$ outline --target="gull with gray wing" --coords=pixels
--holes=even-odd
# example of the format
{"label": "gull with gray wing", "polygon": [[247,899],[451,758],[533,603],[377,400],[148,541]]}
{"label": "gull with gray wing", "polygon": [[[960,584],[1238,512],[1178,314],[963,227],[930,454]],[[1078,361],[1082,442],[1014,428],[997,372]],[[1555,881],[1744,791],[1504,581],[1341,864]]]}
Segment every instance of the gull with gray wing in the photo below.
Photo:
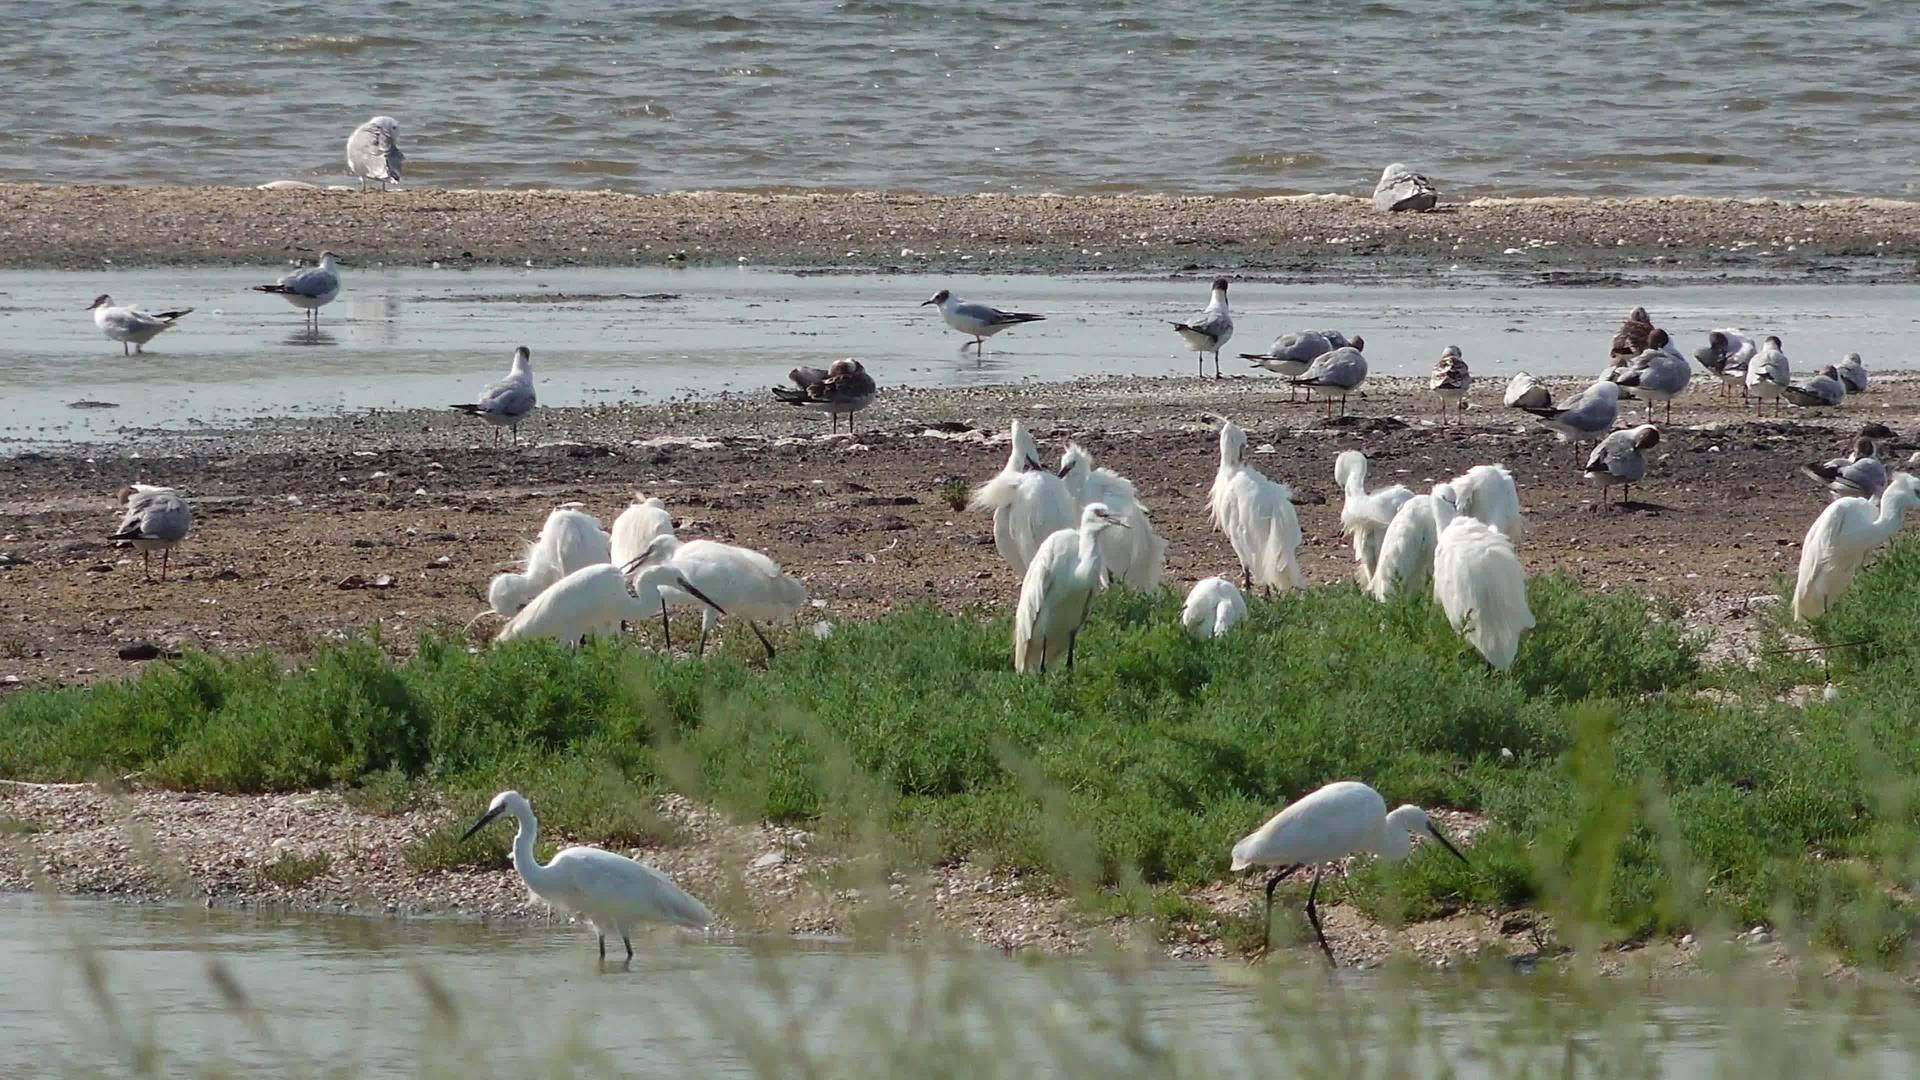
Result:
{"label": "gull with gray wing", "polygon": [[121,488],[118,500],[126,505],[126,510],[118,527],[107,539],[129,542],[143,554],[143,574],[150,580],[151,553],[157,550],[162,554],[161,582],[166,581],[170,550],[187,537],[192,525],[191,508],[184,495],[171,488],[135,483]]}
{"label": "gull with gray wing", "polygon": [[494,428],[494,445],[498,447],[500,436],[498,428],[505,427],[512,431],[513,445],[517,447],[519,423],[534,409],[536,402],[529,349],[523,346],[516,348],[508,376],[482,388],[475,403],[451,405],[450,409],[483,419]]}
{"label": "gull with gray wing", "polygon": [[351,173],[360,179],[361,190],[365,192],[368,180],[379,183],[381,191],[385,191],[388,183],[399,183],[405,158],[397,145],[398,123],[393,117],[376,116],[354,130],[346,142],[346,159]]}
{"label": "gull with gray wing", "polygon": [[95,298],[88,308],[92,312],[97,327],[108,337],[123,344],[123,355],[143,351],[142,346],[162,332],[170,328],[180,319],[195,310],[189,307],[149,313],[130,305],[115,305],[109,295],[101,294]]}
{"label": "gull with gray wing", "polygon": [[943,319],[950,327],[972,337],[973,341],[963,344],[963,349],[969,344],[983,351],[984,340],[1010,327],[1032,322],[1044,321],[1045,316],[1030,313],[1005,311],[983,304],[962,301],[945,288],[918,306],[937,306]]}
{"label": "gull with gray wing", "polygon": [[323,251],[317,266],[295,270],[271,285],[253,286],[252,290],[281,296],[292,305],[304,309],[311,327],[317,331],[319,323],[319,308],[331,302],[339,294],[341,283],[337,268],[338,257],[332,251]]}
{"label": "gull with gray wing", "polygon": [[1216,378],[1222,378],[1219,366],[1219,351],[1233,335],[1234,327],[1228,305],[1228,280],[1224,277],[1214,279],[1209,304],[1200,314],[1184,322],[1172,322],[1172,327],[1181,337],[1188,349],[1199,354],[1199,375],[1204,377],[1204,356],[1210,351],[1214,356]]}
{"label": "gull with gray wing", "polygon": [[868,406],[877,394],[876,384],[861,362],[851,358],[834,361],[826,370],[798,366],[788,374],[797,389],[774,387],[772,392],[776,399],[790,405],[828,414],[833,424],[833,432],[837,434],[839,418],[846,415],[851,434],[854,414]]}

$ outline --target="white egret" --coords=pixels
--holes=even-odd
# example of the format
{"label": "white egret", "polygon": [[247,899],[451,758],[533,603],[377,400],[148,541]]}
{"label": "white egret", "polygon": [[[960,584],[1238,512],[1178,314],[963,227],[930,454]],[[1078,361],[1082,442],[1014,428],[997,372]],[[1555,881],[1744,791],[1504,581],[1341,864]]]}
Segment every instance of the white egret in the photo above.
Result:
{"label": "white egret", "polygon": [[1181,614],[1181,623],[1198,637],[1215,638],[1224,635],[1233,626],[1246,617],[1248,610],[1245,599],[1239,588],[1225,578],[1216,576],[1198,581],[1190,591],[1184,603]]}
{"label": "white egret", "polygon": [[1092,454],[1071,442],[1063,455],[1060,474],[1074,500],[1076,513],[1095,502],[1104,505],[1126,528],[1103,531],[1099,537],[1107,579],[1150,593],[1158,591],[1164,572],[1167,539],[1155,534],[1147,511],[1132,483],[1108,468],[1094,468]]}
{"label": "white egret", "polygon": [[1906,513],[1920,504],[1914,475],[1897,471],[1877,502],[1857,497],[1836,498],[1819,515],[1804,537],[1793,599],[1793,616],[1804,621],[1823,615],[1848,587],[1870,553],[1901,528]]}
{"label": "white egret", "polygon": [[1523,541],[1526,525],[1515,482],[1510,472],[1503,464],[1473,466],[1465,473],[1449,482],[1458,512],[1479,520],[1507,536],[1517,546]]}
{"label": "white egret", "polygon": [[1198,353],[1199,375],[1204,377],[1204,358],[1206,353],[1213,352],[1215,363],[1215,377],[1220,379],[1219,350],[1232,338],[1234,327],[1229,308],[1227,278],[1221,277],[1213,280],[1210,300],[1206,308],[1198,315],[1183,322],[1170,323],[1189,349]]}
{"label": "white egret", "polygon": [[400,180],[405,158],[397,144],[398,122],[392,117],[376,116],[354,130],[346,142],[346,158],[350,172],[360,180],[361,190],[365,191],[368,180],[378,182],[383,192],[389,183],[397,184]]}
{"label": "white egret", "polygon": [[1647,470],[1646,451],[1659,443],[1660,433],[1656,426],[1649,424],[1612,433],[1595,447],[1586,464],[1584,474],[1587,479],[1596,479],[1602,484],[1603,506],[1606,502],[1606,489],[1615,484],[1623,485],[1621,505],[1625,506],[1629,500],[1631,484],[1643,479]]}
{"label": "white egret", "polygon": [[[1423,588],[1430,575],[1439,530],[1434,511],[1435,496],[1431,494],[1416,494],[1404,502],[1394,516],[1383,537],[1378,560],[1366,590],[1377,600],[1385,603],[1399,587]],[[1444,490],[1444,484],[1434,492]]]}
{"label": "white egret", "polygon": [[511,617],[542,591],[568,574],[587,567],[611,562],[611,540],[594,517],[576,510],[556,509],[549,514],[537,539],[528,546],[523,571],[499,574],[490,581],[488,595],[490,608],[499,615]]}
{"label": "white egret", "polygon": [[1274,890],[1283,879],[1309,865],[1315,869],[1305,911],[1331,967],[1336,962],[1320,923],[1316,906],[1317,890],[1324,864],[1358,854],[1372,854],[1390,861],[1403,861],[1412,853],[1412,835],[1430,836],[1463,862],[1468,861],[1418,806],[1403,805],[1389,813],[1384,798],[1370,786],[1356,781],[1340,781],[1326,785],[1293,802],[1232,847],[1232,872],[1259,866],[1277,869],[1266,883],[1261,953],[1269,947]]}
{"label": "white egret", "polygon": [[1056,531],[1072,527],[1077,519],[1073,497],[1062,478],[1041,466],[1037,447],[1022,421],[1012,421],[1011,443],[1008,461],[1000,473],[971,492],[968,510],[991,510],[996,551],[1017,571],[1023,574],[1041,543]]}
{"label": "white egret", "polygon": [[149,313],[130,305],[115,305],[110,295],[100,294],[88,307],[98,328],[110,339],[123,344],[123,355],[143,351],[143,345],[174,325],[179,319],[195,310],[189,307]]}
{"label": "white egret", "polygon": [[128,541],[143,554],[143,576],[150,578],[151,553],[157,549],[162,555],[161,581],[166,581],[170,550],[187,537],[192,525],[191,507],[184,495],[171,488],[136,483],[120,488],[118,498],[127,508],[118,527],[108,538],[113,541]]}
{"label": "white egret", "polygon": [[1436,487],[1432,506],[1440,531],[1434,554],[1434,592],[1452,627],[1466,638],[1495,670],[1507,672],[1516,656],[1521,635],[1536,624],[1528,605],[1525,574],[1508,537],[1474,518],[1458,513],[1444,486]]}
{"label": "white egret", "polygon": [[953,329],[972,336],[974,340],[963,344],[962,351],[968,343],[983,352],[984,339],[1013,326],[1044,320],[1045,316],[1029,313],[1004,311],[984,304],[964,302],[947,290],[943,289],[918,306],[934,305],[938,307],[944,321]]}
{"label": "white egret", "polygon": [[1013,662],[1017,673],[1044,673],[1048,665],[1064,656],[1067,668],[1072,670],[1077,635],[1089,617],[1091,603],[1102,587],[1103,564],[1098,537],[1105,529],[1126,527],[1105,505],[1094,503],[1082,510],[1079,528],[1059,530],[1045,540],[1026,571],[1016,610],[1013,638]]}
{"label": "white egret", "polygon": [[1766,400],[1774,400],[1778,412],[1783,389],[1791,384],[1791,369],[1780,338],[1770,335],[1764,339],[1762,346],[1749,362],[1746,371],[1746,388],[1755,398],[1756,417],[1760,414]]}
{"label": "white egret", "polygon": [[1437,204],[1438,190],[1429,178],[1412,170],[1402,163],[1393,163],[1384,168],[1372,197],[1373,207],[1380,212],[1431,211]]}
{"label": "white egret", "polygon": [[[791,619],[808,600],[806,585],[784,571],[773,559],[755,550],[708,540],[681,541],[673,535],[657,536],[642,555],[622,566],[629,573],[649,566],[668,565],[701,591],[693,597],[702,602],[702,625],[695,655],[702,655],[708,639],[721,614],[744,620],[763,646],[770,661],[775,656],[775,649],[755,621]],[[670,585],[662,589],[671,600],[678,587]]]}
{"label": "white egret", "polygon": [[649,566],[629,577],[618,567],[606,562],[570,573],[538,594],[502,627],[495,640],[547,639],[574,646],[591,633],[616,637],[623,622],[641,622],[663,607],[662,590],[671,589],[708,605],[722,615],[727,614],[672,566]]}
{"label": "white egret", "polygon": [[1655,329],[1645,308],[1636,306],[1628,315],[1610,343],[1609,355],[1611,366],[1623,366],[1632,358],[1645,351]]}
{"label": "white egret", "polygon": [[1363,586],[1369,583],[1377,566],[1387,530],[1397,512],[1415,494],[1404,485],[1398,484],[1368,492],[1365,488],[1369,462],[1365,454],[1357,450],[1348,450],[1337,455],[1334,466],[1334,477],[1344,494],[1340,520],[1343,533],[1350,536],[1356,563],[1356,574]]}
{"label": "white egret", "polygon": [[860,361],[851,358],[834,361],[826,370],[801,366],[790,370],[789,378],[797,388],[774,387],[770,390],[776,399],[793,406],[828,414],[836,434],[840,416],[847,416],[850,435],[854,430],[854,415],[871,404],[877,393],[877,386]]}
{"label": "white egret", "polygon": [[307,320],[316,332],[319,324],[318,309],[331,302],[339,293],[341,284],[337,266],[337,257],[332,251],[323,251],[317,266],[296,270],[281,277],[275,284],[252,287],[252,291],[281,295],[287,302],[306,311]]}
{"label": "white egret", "polygon": [[1219,435],[1220,461],[1210,493],[1211,520],[1215,528],[1226,535],[1243,569],[1243,589],[1257,585],[1267,590],[1306,587],[1306,581],[1296,556],[1302,537],[1289,486],[1270,480],[1247,463],[1247,440],[1243,429],[1230,421],[1223,424]]}
{"label": "white egret", "polygon": [[[641,498],[636,492],[636,501],[616,518],[610,531],[611,561],[615,566],[626,566],[643,555],[656,537],[675,535],[674,520],[662,500],[656,497]],[[663,598],[660,609],[663,626],[663,639],[670,645],[667,605]]]}
{"label": "white egret", "polygon": [[479,393],[475,403],[451,405],[452,410],[481,418],[494,428],[493,441],[495,448],[500,442],[499,428],[506,427],[512,431],[513,444],[517,447],[519,423],[535,408],[536,400],[529,348],[523,346],[516,348],[507,376],[502,379],[484,386]]}
{"label": "white egret", "polygon": [[679,888],[666,874],[644,863],[601,849],[574,845],[560,850],[546,865],[540,865],[534,853],[539,826],[528,803],[518,792],[509,790],[496,794],[485,814],[461,837],[464,841],[505,813],[517,821],[511,862],[533,896],[550,905],[586,916],[598,939],[600,959],[605,960],[607,934],[618,934],[631,961],[633,952],[628,929],[638,922],[662,922],[691,929],[705,929],[715,918],[705,905]]}

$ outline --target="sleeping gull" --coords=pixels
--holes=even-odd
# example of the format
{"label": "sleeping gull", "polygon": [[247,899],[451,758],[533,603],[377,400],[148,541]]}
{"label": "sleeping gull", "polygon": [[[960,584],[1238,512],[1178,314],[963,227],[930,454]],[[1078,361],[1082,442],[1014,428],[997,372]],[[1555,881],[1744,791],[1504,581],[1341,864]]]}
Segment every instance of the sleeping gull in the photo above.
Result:
{"label": "sleeping gull", "polygon": [[1776,401],[1776,412],[1781,408],[1780,399],[1783,389],[1791,383],[1790,366],[1779,337],[1770,335],[1764,339],[1763,345],[1748,364],[1745,378],[1747,389],[1756,399],[1756,416],[1760,415],[1764,402],[1769,399]]}
{"label": "sleeping gull", "polygon": [[[1283,335],[1275,340],[1266,354],[1239,354],[1241,358],[1247,360],[1254,366],[1291,378],[1301,375],[1315,358],[1352,343],[1342,333],[1329,330],[1303,330]],[[1295,389],[1290,382],[1290,401],[1295,399]]]}
{"label": "sleeping gull", "polygon": [[368,180],[378,181],[383,192],[388,184],[400,182],[404,156],[397,145],[398,122],[389,116],[376,116],[354,130],[346,142],[346,159],[351,173],[360,179],[361,190],[365,192]]}
{"label": "sleeping gull", "polygon": [[1660,431],[1650,423],[1634,428],[1613,432],[1596,446],[1585,463],[1584,474],[1589,479],[1598,479],[1602,486],[1602,503],[1607,503],[1606,489],[1615,484],[1622,485],[1621,507],[1630,501],[1630,485],[1643,479],[1647,470],[1645,451],[1659,443]]}
{"label": "sleeping gull", "polygon": [[974,341],[963,344],[963,349],[969,344],[983,350],[984,340],[1012,326],[1044,320],[1045,316],[1029,313],[1004,311],[987,305],[962,301],[945,288],[918,306],[937,305],[944,321],[952,328],[973,337]]}
{"label": "sleeping gull", "polygon": [[340,292],[340,278],[336,268],[337,256],[330,251],[322,251],[318,266],[296,270],[279,279],[275,284],[251,287],[253,291],[280,295],[290,303],[307,311],[307,318],[317,332],[319,322],[318,309],[333,300]]}
{"label": "sleeping gull", "polygon": [[1523,371],[1514,376],[1510,381],[1503,397],[1503,402],[1507,407],[1520,408],[1550,408],[1552,403],[1551,394],[1546,384],[1530,373]]}
{"label": "sleeping gull", "polygon": [[499,427],[507,427],[512,431],[513,445],[517,447],[518,424],[532,411],[536,403],[529,349],[523,346],[516,349],[509,372],[505,378],[482,388],[475,403],[451,405],[450,409],[481,418],[494,427],[493,438],[496,448],[499,442]]}
{"label": "sleeping gull", "polygon": [[1469,369],[1458,346],[1450,345],[1444,349],[1441,357],[1432,370],[1429,389],[1441,400],[1441,423],[1446,424],[1449,402],[1458,402],[1460,411],[1456,413],[1456,422],[1463,411],[1472,379]]}
{"label": "sleeping gull", "polygon": [[115,305],[109,295],[101,294],[89,306],[97,326],[108,338],[123,343],[123,355],[143,351],[142,346],[160,333],[174,325],[176,321],[195,309],[189,307],[151,313],[142,311],[133,306]]}
{"label": "sleeping gull", "polygon": [[1821,370],[1817,375],[1800,385],[1788,385],[1781,388],[1781,396],[1789,403],[1803,408],[1840,407],[1846,396],[1846,386],[1840,381],[1836,366],[1830,365]]}
{"label": "sleeping gull", "polygon": [[1874,440],[1864,435],[1855,440],[1852,456],[1807,463],[1800,468],[1803,474],[1826,485],[1835,498],[1849,496],[1875,499],[1884,489],[1888,480],[1887,470],[1878,457]]}
{"label": "sleeping gull", "polygon": [[1692,377],[1692,367],[1688,360],[1672,347],[1666,331],[1656,328],[1648,340],[1648,347],[1622,368],[1613,369],[1613,381],[1622,388],[1623,396],[1646,399],[1648,418],[1651,422],[1655,402],[1665,402],[1666,420],[1671,421],[1671,400],[1686,389]]}
{"label": "sleeping gull", "polygon": [[1858,352],[1848,352],[1836,366],[1837,375],[1849,394],[1864,393],[1868,388],[1868,373],[1861,356]]}
{"label": "sleeping gull", "polygon": [[1563,408],[1545,407],[1523,407],[1526,411],[1540,418],[1545,426],[1556,434],[1560,440],[1577,444],[1597,441],[1611,429],[1617,417],[1619,386],[1603,379],[1595,382]]}
{"label": "sleeping gull", "polygon": [[771,390],[776,399],[791,405],[829,414],[834,430],[837,434],[839,417],[845,414],[852,434],[854,414],[871,403],[877,392],[876,384],[860,362],[851,358],[834,361],[827,369],[796,367],[789,372],[789,377],[798,389],[775,387]]}
{"label": "sleeping gull", "polygon": [[1219,351],[1232,336],[1234,329],[1228,306],[1228,280],[1224,277],[1213,280],[1210,301],[1205,310],[1197,316],[1184,322],[1175,322],[1171,324],[1190,350],[1200,354],[1199,375],[1204,376],[1204,355],[1209,352],[1214,353],[1216,378],[1222,377],[1219,368]]}
{"label": "sleeping gull", "polygon": [[1721,329],[1710,332],[1707,344],[1695,352],[1695,359],[1720,380],[1724,397],[1727,386],[1736,386],[1741,389],[1742,395],[1746,396],[1745,379],[1748,362],[1757,351],[1757,344],[1749,337],[1733,329]]}
{"label": "sleeping gull", "polygon": [[1356,344],[1336,349],[1314,360],[1303,374],[1291,380],[1295,385],[1321,389],[1327,393],[1328,415],[1332,415],[1332,396],[1338,394],[1340,402],[1340,415],[1345,416],[1346,398],[1366,380],[1368,371],[1368,363],[1361,351],[1363,339],[1356,339]]}
{"label": "sleeping gull", "polygon": [[1428,178],[1411,170],[1405,164],[1393,163],[1385,168],[1373,194],[1373,204],[1376,210],[1383,212],[1414,211],[1430,211],[1437,205],[1437,189]]}
{"label": "sleeping gull", "polygon": [[137,483],[122,487],[118,499],[128,507],[118,527],[109,540],[131,542],[143,555],[143,574],[150,580],[151,553],[156,549],[162,553],[161,582],[166,580],[170,550],[187,536],[192,524],[191,510],[187,499],[174,489]]}

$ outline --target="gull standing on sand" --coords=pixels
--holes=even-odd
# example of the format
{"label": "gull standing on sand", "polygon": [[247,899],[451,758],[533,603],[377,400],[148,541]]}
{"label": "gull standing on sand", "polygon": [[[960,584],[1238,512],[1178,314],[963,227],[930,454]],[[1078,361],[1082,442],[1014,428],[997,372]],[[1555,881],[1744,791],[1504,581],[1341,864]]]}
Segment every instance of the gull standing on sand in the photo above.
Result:
{"label": "gull standing on sand", "polygon": [[171,488],[136,483],[121,488],[117,497],[127,508],[118,528],[107,539],[129,542],[143,554],[143,576],[151,581],[151,553],[157,549],[162,555],[161,581],[166,582],[170,550],[187,537],[192,525],[191,507],[185,496]]}
{"label": "gull standing on sand", "polygon": [[1610,366],[1620,366],[1647,349],[1649,340],[1655,328],[1652,324],[1645,308],[1636,306],[1629,314],[1612,340],[1609,351]]}
{"label": "gull standing on sand", "polygon": [[507,377],[482,388],[475,403],[453,405],[448,407],[469,416],[477,416],[493,427],[493,445],[498,448],[501,427],[509,428],[512,433],[513,445],[517,448],[519,423],[535,408],[536,401],[529,349],[523,346],[516,348]]}
{"label": "gull standing on sand", "polygon": [[969,344],[983,351],[984,340],[1012,326],[1044,320],[1045,316],[1029,313],[1004,311],[987,305],[962,301],[943,288],[919,306],[937,305],[944,321],[953,329],[972,336],[973,341],[963,344],[963,349]]}
{"label": "gull standing on sand", "polygon": [[1429,389],[1441,400],[1441,423],[1446,424],[1449,403],[1458,403],[1459,408],[1456,412],[1456,423],[1461,417],[1472,380],[1469,368],[1458,346],[1448,345],[1432,370]]}
{"label": "gull standing on sand", "polygon": [[1529,409],[1551,409],[1552,401],[1550,390],[1545,383],[1530,373],[1523,371],[1518,373],[1510,380],[1503,397],[1503,402],[1507,407]]}
{"label": "gull standing on sand", "polygon": [[1062,478],[1041,465],[1037,447],[1022,421],[1016,420],[1011,424],[1009,457],[1001,472],[972,491],[966,509],[991,511],[996,550],[1017,572],[1024,574],[1040,545],[1056,531],[1072,528],[1076,519],[1074,498]]}
{"label": "gull standing on sand", "polygon": [[852,358],[834,361],[827,369],[796,367],[789,372],[789,377],[798,389],[775,387],[771,389],[775,398],[790,405],[828,414],[833,424],[832,432],[837,434],[839,418],[845,415],[852,435],[854,414],[870,405],[877,393],[876,383],[866,372],[862,363]]}
{"label": "gull standing on sand", "polygon": [[1867,369],[1859,352],[1848,352],[1836,366],[1837,376],[1844,385],[1849,395],[1867,392],[1869,382]]}
{"label": "gull standing on sand", "polygon": [[1350,537],[1356,564],[1356,575],[1363,587],[1370,583],[1378,563],[1387,530],[1401,507],[1415,495],[1406,485],[1397,484],[1367,492],[1366,487],[1369,460],[1363,452],[1349,449],[1337,455],[1334,466],[1334,479],[1344,493],[1340,519],[1342,532]]}
{"label": "gull standing on sand", "polygon": [[1563,408],[1547,407],[1523,407],[1525,411],[1540,418],[1544,426],[1553,431],[1560,441],[1577,444],[1597,441],[1611,429],[1618,415],[1619,386],[1602,378],[1596,381]]}
{"label": "gull standing on sand", "polygon": [[1213,280],[1210,300],[1204,311],[1197,316],[1184,322],[1172,322],[1172,327],[1184,341],[1188,349],[1199,354],[1199,375],[1204,378],[1204,355],[1210,351],[1214,355],[1216,379],[1222,377],[1219,368],[1219,350],[1232,338],[1234,327],[1229,311],[1227,278],[1221,277]]}
{"label": "gull standing on sand", "polygon": [[1781,387],[1781,396],[1789,403],[1797,407],[1809,408],[1838,407],[1842,405],[1847,394],[1846,385],[1840,380],[1836,365],[1829,365],[1803,384]]}
{"label": "gull standing on sand", "polygon": [[1215,529],[1225,534],[1243,569],[1243,588],[1251,589],[1256,584],[1267,590],[1306,587],[1306,580],[1296,557],[1302,535],[1289,486],[1270,480],[1247,463],[1247,440],[1244,430],[1230,421],[1224,423],[1219,434],[1220,460],[1210,494],[1210,516]]}
{"label": "gull standing on sand", "polygon": [[1105,574],[1098,536],[1107,529],[1128,527],[1100,503],[1090,504],[1082,510],[1078,529],[1062,529],[1046,538],[1026,571],[1017,604],[1013,640],[1013,662],[1016,673],[1043,674],[1049,665],[1064,657],[1068,671],[1073,667],[1077,636],[1088,620],[1091,604],[1101,590]]}
{"label": "gull standing on sand", "polygon": [[1825,485],[1835,498],[1851,496],[1871,499],[1878,497],[1888,484],[1888,474],[1885,466],[1878,456],[1874,440],[1864,435],[1855,441],[1851,456],[1806,463],[1800,470],[1803,474]]}
{"label": "gull standing on sand", "polygon": [[[1277,338],[1266,354],[1239,354],[1241,358],[1249,361],[1252,365],[1291,379],[1304,373],[1313,360],[1333,350],[1350,344],[1344,335],[1331,331],[1296,331]],[[1290,401],[1295,400],[1296,388],[1290,383]]]}
{"label": "gull standing on sand", "polygon": [[1779,337],[1770,335],[1764,339],[1763,345],[1747,365],[1746,388],[1755,398],[1756,417],[1760,415],[1765,401],[1770,399],[1776,402],[1776,414],[1783,407],[1780,402],[1784,388],[1791,384],[1790,365]]}
{"label": "gull standing on sand", "polygon": [[1906,513],[1920,504],[1913,474],[1895,473],[1877,503],[1866,498],[1844,497],[1833,501],[1820,513],[1804,538],[1793,600],[1794,618],[1804,621],[1823,615],[1846,590],[1869,554],[1901,528]]}
{"label": "gull standing on sand", "polygon": [[279,279],[275,284],[252,287],[252,291],[280,295],[291,304],[305,310],[307,320],[316,332],[319,325],[319,308],[331,302],[339,294],[341,283],[337,268],[337,257],[332,251],[322,251],[318,266],[295,270]]}
{"label": "gull standing on sand", "polygon": [[1438,193],[1433,183],[1424,175],[1414,172],[1402,163],[1393,163],[1385,168],[1373,194],[1373,205],[1379,212],[1430,211],[1437,205]]}
{"label": "gull standing on sand", "polygon": [[1742,396],[1746,396],[1745,380],[1748,363],[1757,351],[1757,343],[1752,339],[1735,329],[1720,329],[1709,333],[1707,344],[1695,352],[1695,360],[1720,380],[1724,397],[1729,386],[1741,388]]}
{"label": "gull standing on sand", "polygon": [[1368,363],[1361,350],[1364,346],[1364,339],[1356,337],[1351,345],[1338,348],[1315,359],[1303,374],[1290,380],[1293,384],[1323,390],[1327,404],[1327,415],[1331,416],[1334,396],[1339,395],[1340,415],[1344,417],[1347,398],[1367,379]]}
{"label": "gull standing on sand", "polygon": [[1671,422],[1671,400],[1686,389],[1692,377],[1692,364],[1672,346],[1666,331],[1656,328],[1648,339],[1648,347],[1629,361],[1625,367],[1612,369],[1612,381],[1622,388],[1622,396],[1646,399],[1647,417],[1651,421],[1655,403],[1664,402],[1666,409],[1665,420]]}
{"label": "gull standing on sand", "polygon": [[108,294],[100,294],[88,307],[98,328],[108,337],[123,344],[123,355],[143,351],[142,346],[195,309],[189,307],[149,313],[132,306],[115,305]]}
{"label": "gull standing on sand", "polygon": [[1196,636],[1204,638],[1216,638],[1222,636],[1247,616],[1248,610],[1244,596],[1239,588],[1225,578],[1215,576],[1198,581],[1190,591],[1183,605],[1181,616],[1181,623]]}
{"label": "gull standing on sand", "polygon": [[1522,634],[1536,626],[1528,602],[1525,574],[1509,538],[1476,519],[1457,513],[1444,484],[1434,490],[1433,511],[1439,532],[1433,558],[1434,593],[1453,628],[1472,645],[1495,671],[1508,672],[1516,656]]}
{"label": "gull standing on sand", "polygon": [[1602,486],[1602,506],[1606,505],[1608,487],[1618,483],[1623,488],[1620,505],[1624,508],[1630,500],[1631,484],[1642,480],[1647,472],[1646,451],[1659,443],[1660,431],[1650,423],[1639,427],[1613,432],[1596,446],[1586,462],[1583,473],[1587,479],[1597,479]]}
{"label": "gull standing on sand", "polygon": [[346,159],[351,173],[360,179],[361,191],[365,192],[368,180],[379,182],[382,191],[386,191],[387,183],[399,183],[405,158],[397,145],[398,123],[393,117],[376,116],[354,130],[346,142]]}

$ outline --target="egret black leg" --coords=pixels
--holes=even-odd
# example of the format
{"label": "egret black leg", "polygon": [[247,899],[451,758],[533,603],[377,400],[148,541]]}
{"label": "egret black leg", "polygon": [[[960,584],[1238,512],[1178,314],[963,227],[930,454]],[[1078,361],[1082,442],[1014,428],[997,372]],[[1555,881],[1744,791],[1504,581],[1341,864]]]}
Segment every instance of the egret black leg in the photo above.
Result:
{"label": "egret black leg", "polygon": [[696,648],[696,658],[703,657],[704,653],[704,649],[708,638],[708,631],[704,619]]}
{"label": "egret black leg", "polygon": [[775,657],[775,649],[754,621],[747,620],[749,626],[764,648],[769,661]]}
{"label": "egret black leg", "polygon": [[629,963],[633,957],[633,950],[627,932],[623,930],[621,934],[622,941],[625,947],[626,955],[626,959]]}
{"label": "egret black leg", "polygon": [[603,962],[606,954],[605,938],[604,934],[597,934],[599,958]]}
{"label": "egret black leg", "polygon": [[1263,937],[1260,951],[1264,953],[1270,946],[1271,913],[1275,889],[1286,878],[1299,870],[1300,866],[1296,865],[1283,868],[1270,877],[1265,886],[1265,906],[1263,910]]}
{"label": "egret black leg", "polygon": [[661,615],[663,631],[663,637],[666,649],[671,650],[670,627],[666,602],[662,598],[661,605]]}
{"label": "egret black leg", "polygon": [[1253,586],[1250,571],[1243,567],[1243,590],[1251,590]]}
{"label": "egret black leg", "polygon": [[1336,968],[1337,964],[1323,931],[1317,911],[1317,889],[1320,882],[1322,867],[1316,866],[1314,877],[1305,909],[1309,920],[1331,968]]}

